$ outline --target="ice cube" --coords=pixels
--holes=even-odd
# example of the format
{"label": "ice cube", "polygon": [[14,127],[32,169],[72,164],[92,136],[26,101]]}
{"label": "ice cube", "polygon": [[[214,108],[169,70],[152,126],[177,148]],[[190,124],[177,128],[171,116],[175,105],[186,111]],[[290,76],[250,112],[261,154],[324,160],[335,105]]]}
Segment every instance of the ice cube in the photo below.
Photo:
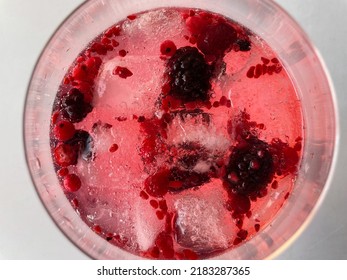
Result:
{"label": "ice cube", "polygon": [[208,150],[223,153],[227,150],[230,144],[229,140],[226,137],[224,132],[219,129],[212,123],[206,122],[206,114],[188,114],[183,117],[179,116],[175,117],[172,123],[169,127],[168,136],[168,141],[176,145],[184,143],[198,143],[202,146]]}
{"label": "ice cube", "polygon": [[144,200],[140,199],[141,200],[137,200],[134,206],[134,229],[136,236],[137,242],[140,250],[145,251],[155,244],[154,243],[155,239],[160,232],[164,229],[164,220],[159,220],[156,215],[156,211],[150,204],[148,200]]}
{"label": "ice cube", "polygon": [[[125,116],[136,114],[142,114],[151,113],[152,108],[161,91],[160,88],[164,64],[160,59],[159,56],[147,56],[145,57],[128,55],[124,57],[115,57],[105,62],[102,66],[98,77],[95,84],[95,93],[93,102],[95,107],[107,107],[108,109],[112,109]],[[118,66],[127,68],[133,75],[125,79],[112,73]],[[144,60],[148,63],[143,63]]]}
{"label": "ice cube", "polygon": [[199,253],[210,253],[219,250],[228,248],[232,237],[231,234],[233,231],[234,226],[231,221],[230,211],[229,213],[224,207],[225,193],[218,179],[213,181],[203,186],[204,191],[196,191],[177,199],[174,205],[177,214],[176,219],[175,226],[177,237],[177,241],[182,247],[190,248]]}

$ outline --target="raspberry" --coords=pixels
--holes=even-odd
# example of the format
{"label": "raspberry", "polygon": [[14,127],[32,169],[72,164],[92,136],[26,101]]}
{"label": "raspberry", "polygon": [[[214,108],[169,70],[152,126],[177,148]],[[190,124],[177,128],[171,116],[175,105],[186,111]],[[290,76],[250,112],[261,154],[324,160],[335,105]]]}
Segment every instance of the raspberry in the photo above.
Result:
{"label": "raspberry", "polygon": [[168,76],[169,80],[170,89],[168,94],[184,102],[201,101],[207,101],[209,98],[209,91],[211,87],[210,81],[211,75],[211,71],[210,67],[206,62],[203,55],[199,52],[197,48],[186,46],[178,49],[172,57],[168,60],[166,74]]}
{"label": "raspberry", "polygon": [[73,174],[69,174],[65,176],[63,181],[63,185],[66,191],[71,192],[75,192],[80,189],[81,185],[81,181],[79,177],[77,175]]}
{"label": "raspberry", "polygon": [[233,191],[238,194],[249,195],[256,193],[267,186],[272,181],[275,171],[273,157],[269,150],[270,148],[266,142],[262,141],[255,137],[250,137],[250,138],[241,142],[235,147],[234,147],[230,156],[228,165],[226,167],[226,171],[225,180],[231,189]]}
{"label": "raspberry", "polygon": [[82,121],[92,110],[92,107],[90,103],[85,102],[85,99],[83,93],[82,93],[76,88],[72,88],[67,95],[63,96],[61,102],[60,106],[63,117],[67,119],[71,122],[74,123]]}
{"label": "raspberry", "polygon": [[223,56],[225,52],[229,50],[233,45],[237,38],[237,33],[235,29],[227,23],[223,22],[218,22],[218,23],[211,25],[198,37],[197,42],[197,46],[200,51],[206,55]]}
{"label": "raspberry", "polygon": [[76,149],[72,146],[68,144],[61,143],[54,149],[53,154],[54,159],[56,164],[62,167],[66,167],[70,165],[75,165],[77,162],[77,157],[78,155]]}
{"label": "raspberry", "polygon": [[55,138],[60,141],[64,141],[68,140],[72,138],[75,132],[75,128],[73,124],[72,123],[68,121],[63,120],[56,123],[53,129],[53,133]]}

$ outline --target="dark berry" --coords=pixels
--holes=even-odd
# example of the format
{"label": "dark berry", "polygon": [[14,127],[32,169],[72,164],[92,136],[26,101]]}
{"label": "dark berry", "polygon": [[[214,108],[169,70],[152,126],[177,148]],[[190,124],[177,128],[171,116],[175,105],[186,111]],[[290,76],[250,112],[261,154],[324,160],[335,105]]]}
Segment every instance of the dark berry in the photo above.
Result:
{"label": "dark berry", "polygon": [[63,180],[63,185],[66,191],[71,192],[75,192],[79,190],[81,186],[81,181],[79,177],[77,175],[73,174],[69,174],[65,176]]}
{"label": "dark berry", "polygon": [[209,98],[209,91],[211,87],[210,81],[211,75],[210,67],[206,62],[203,55],[194,47],[183,47],[178,49],[174,55],[168,60],[166,73],[169,80],[170,90],[168,94],[184,102],[199,101],[207,101]]}
{"label": "dark berry", "polygon": [[170,182],[176,182],[176,184],[170,184],[169,187],[169,191],[174,192],[182,191],[183,190],[200,186],[210,181],[210,176],[206,173],[199,173],[194,171],[188,170],[183,170],[176,167],[174,167],[170,169]]}
{"label": "dark berry", "polygon": [[70,122],[65,120],[61,120],[54,125],[53,132],[55,138],[60,141],[65,141],[71,139],[75,133],[75,129],[74,125]]}
{"label": "dark berry", "polygon": [[269,150],[270,148],[266,142],[262,141],[255,137],[250,138],[240,142],[237,146],[233,147],[232,152],[229,158],[229,162],[226,168],[226,172],[225,179],[232,191],[238,194],[249,195],[258,192],[265,187],[272,181],[275,171],[274,166],[273,157]]}
{"label": "dark berry", "polygon": [[92,108],[91,104],[86,102],[83,93],[82,93],[76,88],[74,88],[69,91],[69,93],[63,96],[60,105],[62,116],[71,122],[74,123],[82,121],[92,110]]}
{"label": "dark berry", "polygon": [[66,143],[72,146],[79,155],[81,155],[82,159],[88,161],[92,159],[93,159],[93,139],[88,132],[87,132],[83,130],[77,130],[73,137],[69,140]]}
{"label": "dark berry", "polygon": [[248,235],[248,231],[244,230],[245,229],[240,229],[238,233],[237,232],[237,236],[242,240],[245,240],[246,239]]}
{"label": "dark berry", "polygon": [[202,52],[206,55],[213,55],[217,57],[223,56],[225,52],[231,48],[237,38],[237,33],[235,29],[230,25],[224,22],[218,22],[218,23],[211,25],[198,37],[197,42],[197,46],[201,52]]}
{"label": "dark berry", "polygon": [[243,39],[238,39],[236,42],[236,43],[238,46],[240,51],[246,52],[251,50],[251,45],[250,41]]}
{"label": "dark berry", "polygon": [[277,175],[286,175],[297,171],[298,165],[300,159],[298,151],[294,148],[289,146],[289,144],[284,142],[279,139],[276,138],[272,140],[270,147],[272,154],[273,152],[274,158],[274,163]]}
{"label": "dark berry", "polygon": [[163,168],[147,178],[144,183],[145,191],[150,195],[154,197],[161,197],[165,195],[167,193],[169,184],[169,177],[170,173],[168,169]]}
{"label": "dark berry", "polygon": [[53,152],[53,156],[56,164],[60,166],[61,167],[66,167],[71,165],[75,165],[77,162],[78,154],[75,148],[69,144],[61,143],[60,144],[56,146]]}

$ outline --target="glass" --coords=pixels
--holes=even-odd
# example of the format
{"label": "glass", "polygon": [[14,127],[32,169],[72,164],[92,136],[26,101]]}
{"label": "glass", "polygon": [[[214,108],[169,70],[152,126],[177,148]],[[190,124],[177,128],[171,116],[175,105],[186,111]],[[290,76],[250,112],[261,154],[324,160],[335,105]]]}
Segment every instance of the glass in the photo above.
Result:
{"label": "glass", "polygon": [[249,241],[241,246],[218,255],[215,259],[256,259],[273,258],[282,251],[303,231],[322,202],[330,181],[337,152],[338,126],[333,87],[326,69],[318,53],[302,30],[286,12],[270,0],[220,0],[216,1],[202,0],[91,0],[82,5],[60,26],[44,49],[36,66],[28,90],[24,118],[24,137],[27,161],[34,184],[41,199],[51,217],[62,231],[74,244],[91,257],[97,259],[140,259],[140,257],[130,254],[111,244],[94,233],[80,218],[67,200],[55,173],[51,156],[49,135],[50,119],[53,103],[57,90],[66,71],[77,56],[91,40],[110,26],[124,19],[128,15],[159,7],[178,7],[199,8],[221,14],[234,20],[247,27],[266,41],[278,55],[291,77],[301,100],[305,126],[304,145],[304,153],[295,188],[287,202],[270,225]]}

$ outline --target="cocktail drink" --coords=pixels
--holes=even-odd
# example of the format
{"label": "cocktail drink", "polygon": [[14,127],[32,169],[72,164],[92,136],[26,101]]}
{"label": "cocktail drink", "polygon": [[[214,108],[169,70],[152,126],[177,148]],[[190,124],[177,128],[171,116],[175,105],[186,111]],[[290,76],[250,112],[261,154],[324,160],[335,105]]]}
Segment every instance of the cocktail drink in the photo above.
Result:
{"label": "cocktail drink", "polygon": [[[70,208],[74,219],[63,220],[72,228],[78,221],[107,253],[114,248],[135,257],[155,259],[201,259],[218,257],[240,249],[260,237],[267,239],[269,228],[283,208],[294,207],[286,201],[298,199],[295,194],[303,165],[307,162],[306,149],[310,152],[312,131],[305,132],[305,111],[302,100],[302,89],[298,88],[290,68],[295,61],[280,54],[259,34],[231,18],[207,9],[178,7],[169,5],[128,14],[94,35],[75,57],[64,67],[51,95],[48,126],[49,140],[46,146],[55,182],[54,193],[60,192],[60,199],[67,202],[59,209]],[[317,199],[318,195],[312,196],[310,210]]]}
{"label": "cocktail drink", "polygon": [[262,39],[237,23],[219,15],[201,10],[166,8],[133,15],[109,28],[90,43],[77,58],[67,72],[59,88],[53,109],[51,128],[52,155],[57,173],[67,197],[82,219],[98,234],[113,244],[133,253],[152,258],[206,258],[245,242],[270,222],[289,196],[294,184],[301,155],[303,132],[301,105],[292,82],[276,55]]}

